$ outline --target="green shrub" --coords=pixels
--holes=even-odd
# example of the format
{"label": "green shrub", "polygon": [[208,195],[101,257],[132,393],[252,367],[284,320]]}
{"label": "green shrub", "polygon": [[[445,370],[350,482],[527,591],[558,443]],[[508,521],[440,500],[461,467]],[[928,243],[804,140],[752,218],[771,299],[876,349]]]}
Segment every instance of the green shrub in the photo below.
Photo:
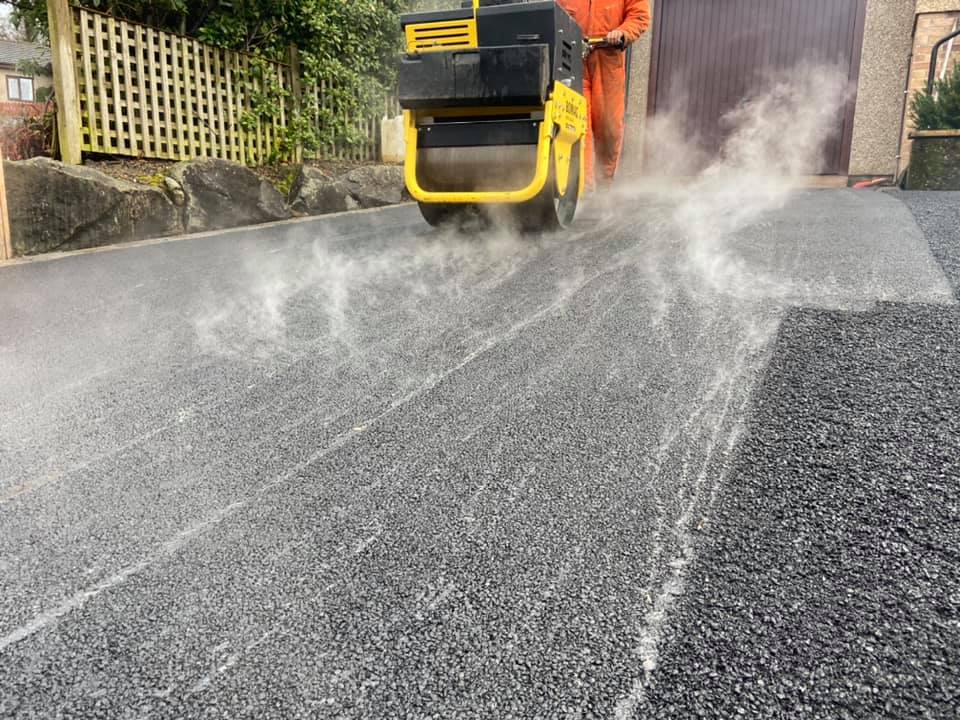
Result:
{"label": "green shrub", "polygon": [[290,167],[284,174],[275,184],[275,186],[280,193],[285,197],[289,196],[298,174],[298,171],[296,167]]}
{"label": "green shrub", "polygon": [[911,107],[911,118],[916,130],[937,130],[960,129],[960,64],[957,64],[950,75],[944,79],[936,82],[932,93],[925,90],[915,95]]}
{"label": "green shrub", "polygon": [[[263,74],[263,60],[284,61],[291,45],[298,46],[306,84],[324,80],[326,105],[317,113],[304,108],[295,109],[296,117],[275,153],[279,156],[298,144],[310,151],[335,141],[353,143],[363,140],[351,119],[362,115],[368,108],[381,106],[393,85],[401,47],[399,14],[409,8],[409,0],[73,0],[77,4],[108,13],[114,16],[194,37],[218,47],[245,52],[256,58],[252,72],[258,77]],[[289,92],[274,81],[260,83],[260,89],[251,98],[252,109],[240,119],[245,130],[278,116],[281,105],[290,101]],[[12,20],[32,37],[45,37],[47,33],[47,0],[0,0],[0,4],[13,5]]]}

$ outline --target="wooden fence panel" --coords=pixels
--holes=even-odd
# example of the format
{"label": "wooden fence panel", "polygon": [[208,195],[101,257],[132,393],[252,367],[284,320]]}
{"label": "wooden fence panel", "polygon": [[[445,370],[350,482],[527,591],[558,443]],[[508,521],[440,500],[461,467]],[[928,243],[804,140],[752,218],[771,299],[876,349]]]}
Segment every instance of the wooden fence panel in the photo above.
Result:
{"label": "wooden fence panel", "polygon": [[[380,159],[380,120],[384,114],[398,113],[395,100],[358,116],[338,107],[328,80],[308,85],[293,77],[291,64],[267,61],[204,44],[199,41],[115,18],[84,8],[72,7],[75,72],[79,97],[81,147],[83,152],[179,161],[205,157],[228,159],[254,166],[300,154],[286,141],[288,126],[296,115],[294,103],[301,102],[306,111],[345,119],[362,139],[361,143],[329,143],[313,156],[363,161]],[[269,94],[284,98],[268,120],[256,112],[254,97]]]}
{"label": "wooden fence panel", "polygon": [[133,97],[137,112],[133,114],[139,138],[139,145],[140,153],[146,157],[153,157],[150,118],[147,101],[148,93],[147,74],[145,70],[147,49],[146,44],[146,28],[134,24],[131,28],[134,40],[133,47],[136,70],[137,92]]}
{"label": "wooden fence panel", "polygon": [[77,56],[78,79],[82,133],[81,144],[83,150],[88,152],[95,151],[99,146],[98,134],[100,133],[98,122],[102,122],[102,117],[98,114],[95,100],[96,94],[96,87],[93,80],[94,75],[91,66],[91,59],[94,55],[95,42],[92,31],[92,21],[86,18],[81,17],[78,38]]}

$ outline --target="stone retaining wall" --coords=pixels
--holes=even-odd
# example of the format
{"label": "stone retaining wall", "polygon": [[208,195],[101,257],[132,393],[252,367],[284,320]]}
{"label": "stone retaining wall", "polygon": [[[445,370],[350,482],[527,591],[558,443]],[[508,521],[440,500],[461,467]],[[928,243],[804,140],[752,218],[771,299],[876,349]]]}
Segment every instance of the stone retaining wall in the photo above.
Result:
{"label": "stone retaining wall", "polygon": [[21,162],[5,161],[5,168],[13,250],[17,257],[57,251],[68,251],[161,237],[254,225],[293,217],[396,204],[406,199],[401,168],[394,166],[360,167],[340,177],[331,177],[312,167],[299,167],[290,197],[285,197],[272,185],[244,166],[221,160],[201,160],[174,166],[155,186],[117,180],[91,168],[65,165],[45,157]]}

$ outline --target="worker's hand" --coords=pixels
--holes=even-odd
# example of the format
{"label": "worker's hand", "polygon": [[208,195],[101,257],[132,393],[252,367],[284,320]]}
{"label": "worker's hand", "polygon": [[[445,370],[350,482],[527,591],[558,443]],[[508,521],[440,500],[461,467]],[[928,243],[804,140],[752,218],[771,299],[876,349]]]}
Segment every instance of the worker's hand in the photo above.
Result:
{"label": "worker's hand", "polygon": [[623,30],[616,29],[609,32],[606,37],[607,43],[614,46],[621,46],[626,44],[626,35]]}

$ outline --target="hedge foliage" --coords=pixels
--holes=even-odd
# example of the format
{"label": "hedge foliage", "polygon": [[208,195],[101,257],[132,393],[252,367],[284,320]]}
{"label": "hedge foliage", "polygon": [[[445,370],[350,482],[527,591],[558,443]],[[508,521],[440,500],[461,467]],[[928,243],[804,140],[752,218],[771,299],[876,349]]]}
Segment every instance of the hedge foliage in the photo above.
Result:
{"label": "hedge foliage", "polygon": [[960,64],[957,64],[952,73],[942,80],[936,81],[933,93],[925,90],[915,95],[911,107],[911,116],[916,130],[937,130],[960,129]]}
{"label": "hedge foliage", "polygon": [[[271,60],[284,60],[291,45],[299,47],[306,81],[325,80],[334,87],[335,101],[342,112],[321,118],[321,123],[304,121],[298,129],[297,142],[328,142],[332,139],[355,140],[353,128],[342,117],[357,114],[382,98],[386,88],[392,87],[400,46],[399,15],[410,4],[409,0],[80,0],[80,4],[121,18],[188,35],[217,46],[242,51]],[[46,0],[12,0],[14,21],[34,37],[43,38],[47,32]],[[261,115],[268,115],[281,98],[263,98],[260,109]],[[319,127],[320,137],[310,137],[309,125]]]}

